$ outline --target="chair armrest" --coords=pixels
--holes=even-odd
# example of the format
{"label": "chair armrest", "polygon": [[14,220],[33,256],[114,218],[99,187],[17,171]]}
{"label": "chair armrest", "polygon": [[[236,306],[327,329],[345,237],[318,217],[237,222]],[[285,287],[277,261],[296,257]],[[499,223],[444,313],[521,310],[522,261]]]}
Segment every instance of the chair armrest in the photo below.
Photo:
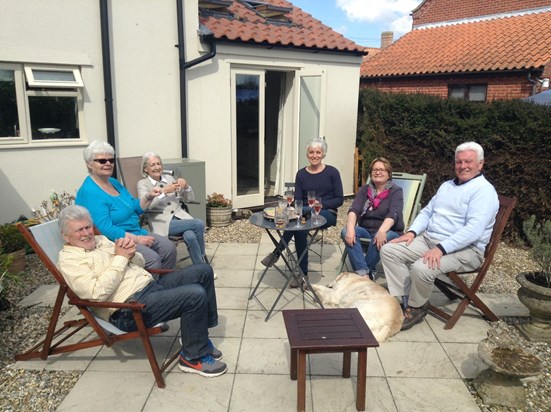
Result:
{"label": "chair armrest", "polygon": [[142,310],[145,308],[145,304],[135,303],[104,302],[85,300],[75,298],[71,298],[68,303],[78,306],[82,306],[102,308],[130,309],[133,310]]}

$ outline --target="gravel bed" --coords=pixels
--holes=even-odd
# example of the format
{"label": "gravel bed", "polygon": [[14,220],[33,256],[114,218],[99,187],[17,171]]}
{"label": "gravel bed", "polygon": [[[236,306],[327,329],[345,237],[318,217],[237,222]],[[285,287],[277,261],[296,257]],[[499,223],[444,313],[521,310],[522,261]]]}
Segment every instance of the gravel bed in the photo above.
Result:
{"label": "gravel bed", "polygon": [[[44,335],[50,315],[51,309],[39,306],[25,308],[13,304],[27,296],[40,285],[54,283],[52,277],[42,266],[35,255],[28,255],[26,273],[19,285],[12,286],[7,294],[12,304],[11,309],[0,312],[0,411],[54,411],[73,387],[81,375],[80,371],[63,371],[27,370],[14,368],[13,355],[20,353]],[[544,363],[544,372],[536,378],[529,379],[524,383],[527,405],[524,411],[531,412],[551,411],[551,345],[547,343],[530,342],[523,338],[514,327],[515,323],[526,322],[527,318],[505,318],[491,325],[501,334],[513,337],[523,348],[539,357]],[[537,269],[535,265],[530,259],[527,250],[510,246],[502,243],[498,249],[492,266],[480,290],[487,293],[516,293],[518,286],[515,280],[516,273]],[[206,241],[210,243],[258,243],[263,230],[248,224],[247,219],[241,219],[224,228],[212,228],[207,231]],[[351,202],[349,198],[340,209],[337,226],[327,230],[324,236],[326,243],[340,244],[340,230],[344,224],[346,213]],[[484,405],[471,384],[471,380],[464,381],[482,411],[493,412],[511,412],[515,410],[508,408]]]}

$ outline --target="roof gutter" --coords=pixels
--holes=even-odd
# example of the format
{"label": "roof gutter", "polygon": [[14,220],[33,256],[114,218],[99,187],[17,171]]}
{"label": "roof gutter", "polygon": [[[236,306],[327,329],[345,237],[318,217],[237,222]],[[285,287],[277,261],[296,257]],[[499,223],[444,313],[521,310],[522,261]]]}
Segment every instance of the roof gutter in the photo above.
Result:
{"label": "roof gutter", "polygon": [[187,117],[187,99],[186,76],[186,70],[200,63],[213,58],[216,54],[216,46],[213,33],[207,30],[201,30],[201,38],[210,40],[210,52],[189,62],[185,61],[185,34],[183,7],[183,0],[176,0],[178,33],[178,43],[180,80],[180,107],[181,129],[181,150],[183,158],[188,158],[188,152]]}
{"label": "roof gutter", "polygon": [[116,150],[116,145],[114,121],[113,98],[113,94],[111,70],[110,43],[109,28],[109,15],[108,0],[99,0],[100,12],[101,36],[102,52],[104,95],[106,118],[107,140],[110,145]]}

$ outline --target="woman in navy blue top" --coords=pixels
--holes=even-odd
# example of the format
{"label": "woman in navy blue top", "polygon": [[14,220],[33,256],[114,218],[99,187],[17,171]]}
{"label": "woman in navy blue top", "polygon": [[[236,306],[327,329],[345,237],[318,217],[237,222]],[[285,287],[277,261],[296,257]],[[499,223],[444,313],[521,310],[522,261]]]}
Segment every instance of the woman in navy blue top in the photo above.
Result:
{"label": "woman in navy blue top", "polygon": [[[316,197],[321,198],[322,202],[322,207],[320,215],[326,218],[327,222],[322,228],[325,228],[336,225],[337,217],[337,210],[343,203],[343,190],[342,183],[339,171],[335,168],[329,165],[324,164],[323,161],[327,152],[327,144],[323,138],[315,138],[307,145],[307,158],[310,165],[298,171],[295,180],[295,199],[303,199],[303,204],[307,205],[307,199],[308,191],[314,190]],[[307,231],[288,231],[284,233],[283,237],[287,243],[295,236],[296,251],[299,258],[306,249],[307,243]],[[277,262],[281,253],[284,249],[284,245],[281,241],[278,247],[261,261],[263,265],[270,267]],[[307,250],[300,264],[300,268],[306,276],[308,273],[308,254]],[[293,280],[290,287],[297,287],[300,285]]]}

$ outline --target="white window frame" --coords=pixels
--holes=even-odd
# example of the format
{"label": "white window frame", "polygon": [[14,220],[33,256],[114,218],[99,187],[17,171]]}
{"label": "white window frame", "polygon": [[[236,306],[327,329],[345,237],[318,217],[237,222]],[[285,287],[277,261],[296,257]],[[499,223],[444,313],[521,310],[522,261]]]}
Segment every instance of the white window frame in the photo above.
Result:
{"label": "white window frame", "polygon": [[[62,88],[83,88],[84,84],[78,67],[54,67],[38,65],[25,65],[24,68],[26,78],[30,87]],[[35,72],[41,71],[65,73],[71,73],[75,81],[53,80],[44,80],[36,79]]]}
{"label": "white window frame", "polygon": [[[63,146],[76,144],[80,145],[87,142],[85,131],[84,97],[84,85],[79,67],[75,66],[54,65],[50,66],[40,65],[29,65],[13,63],[2,63],[0,65],[0,69],[9,70],[13,70],[15,83],[19,127],[18,136],[0,136],[0,149],[7,146],[12,147],[30,147],[63,145]],[[79,138],[39,139],[33,139],[32,134],[29,104],[29,97],[33,96],[52,97],[76,97],[77,101]],[[33,75],[33,80],[36,88],[31,88],[31,82],[30,77],[25,75],[30,71],[32,77],[32,69],[40,68],[52,71],[76,71],[78,76],[75,75],[76,82],[53,82],[57,85],[45,85],[49,82],[43,82],[41,85],[37,86]],[[29,88],[26,87],[26,79],[29,84]]]}

